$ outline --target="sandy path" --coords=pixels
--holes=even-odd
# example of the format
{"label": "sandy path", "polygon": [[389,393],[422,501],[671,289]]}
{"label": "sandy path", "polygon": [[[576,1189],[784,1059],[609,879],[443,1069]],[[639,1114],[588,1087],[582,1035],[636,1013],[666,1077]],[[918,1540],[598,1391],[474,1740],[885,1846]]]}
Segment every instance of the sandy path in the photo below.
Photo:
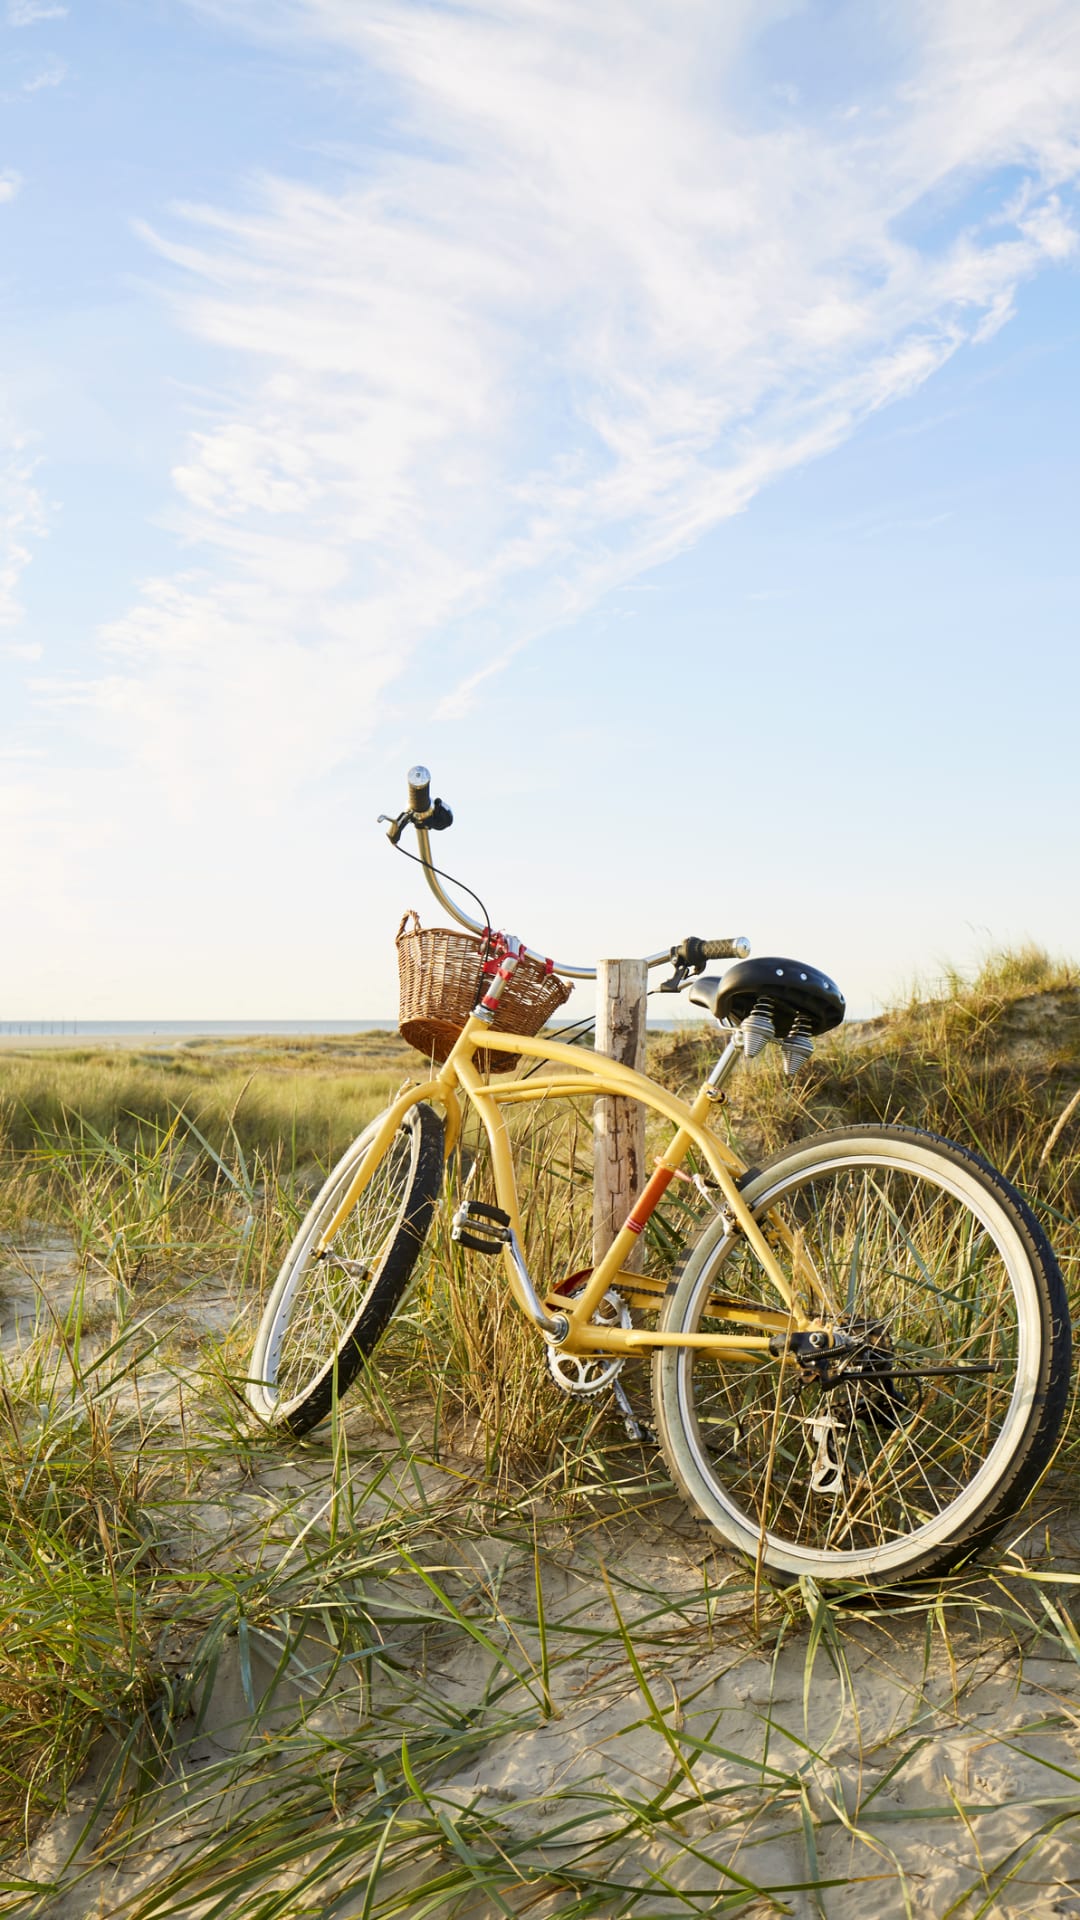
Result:
{"label": "sandy path", "polygon": [[[107,1821],[88,1821],[110,1757],[102,1750],[67,1813],[42,1832],[20,1872],[50,1893],[2,1909],[72,1920],[123,1912],[190,1859],[205,1858],[260,1796],[285,1801],[333,1751],[391,1756],[439,1712],[474,1724],[467,1751],[443,1768],[428,1792],[439,1815],[493,1835],[533,1873],[569,1867],[611,1884],[597,1918],[632,1910],[644,1920],[710,1910],[747,1881],[770,1892],[740,1911],[830,1920],[911,1915],[1080,1916],[1080,1669],[1065,1639],[1019,1625],[1021,1604],[1041,1618],[1037,1587],[1019,1578],[946,1587],[941,1620],[915,1599],[906,1615],[837,1616],[814,1652],[804,1613],[768,1651],[753,1641],[743,1571],[718,1555],[706,1562],[713,1592],[704,1598],[700,1537],[673,1500],[636,1519],[597,1523],[546,1511],[537,1537],[550,1657],[550,1713],[536,1699],[541,1657],[532,1548],[521,1527],[481,1531],[452,1474],[427,1465],[414,1482],[398,1463],[362,1509],[398,1528],[404,1503],[427,1503],[433,1526],[412,1539],[413,1557],[437,1568],[455,1618],[404,1561],[365,1588],[378,1659],[339,1658],[316,1621],[282,1667],[282,1644],[269,1629],[226,1639],[193,1695],[166,1778],[124,1857],[94,1858]],[[239,1562],[276,1514],[288,1511],[291,1532],[324,1524],[334,1480],[330,1459],[314,1451],[246,1463],[225,1460],[205,1476],[179,1554],[225,1567]],[[51,1244],[4,1274],[2,1336],[12,1352],[40,1283],[61,1306],[74,1282],[61,1247]],[[418,1901],[452,1856],[445,1847],[379,1875],[380,1901],[400,1887]],[[1055,1576],[1080,1567],[1077,1539],[1059,1521],[1048,1558],[1039,1527],[1017,1544]],[[336,1891],[342,1920],[364,1912],[365,1885],[332,1867],[317,1888],[317,1912]],[[486,1722],[476,1703],[492,1695],[493,1638],[534,1685],[510,1684]],[[557,1915],[570,1896],[540,1882],[508,1899],[538,1920]],[[300,1754],[293,1772],[259,1771],[262,1747],[291,1724]],[[313,1825],[309,1869],[351,1819],[347,1796],[327,1825]],[[212,1292],[183,1311],[205,1327],[220,1327],[229,1303]],[[643,1663],[637,1677],[614,1631],[613,1594]],[[461,1920],[487,1920],[499,1911],[487,1894],[452,1909]],[[371,1483],[372,1435],[356,1445],[357,1485]],[[1077,1589],[1050,1583],[1044,1591],[1059,1606]],[[189,1643],[171,1650],[177,1674],[192,1657]],[[161,1913],[204,1913],[186,1898]],[[639,1904],[624,1908],[619,1888],[640,1889]],[[481,1622],[487,1644],[461,1626]]]}
{"label": "sandy path", "polygon": [[[507,1841],[523,1841],[535,1865],[571,1862],[590,1837],[589,1873],[629,1887],[654,1886],[646,1911],[659,1917],[688,1910],[663,1886],[714,1894],[746,1880],[769,1889],[797,1916],[942,1916],[967,1895],[963,1911],[1009,1916],[1080,1915],[1080,1690],[1076,1666],[1051,1641],[1026,1654],[980,1634],[974,1615],[952,1623],[953,1666],[939,1646],[925,1667],[925,1623],[854,1623],[845,1635],[846,1675],[820,1652],[805,1701],[806,1634],[794,1634],[776,1661],[723,1639],[723,1622],[683,1651],[651,1655],[646,1665],[651,1705],[629,1671],[580,1653],[566,1660],[552,1687],[554,1714],[525,1730],[493,1739],[438,1783],[438,1805],[492,1819]],[[272,1683],[276,1648],[256,1645],[251,1655],[258,1711],[248,1711],[235,1644],[218,1667],[201,1726],[184,1740],[152,1841],[141,1842],[121,1865],[95,1870],[43,1909],[61,1920],[112,1912],[158,1885],[184,1851],[206,1849],[238,1810],[237,1788],[215,1789],[214,1770],[292,1713],[303,1697],[294,1681]],[[398,1634],[397,1719],[420,1718],[415,1679],[465,1710],[483,1686],[491,1663],[433,1612],[428,1626]],[[553,1618],[568,1604],[577,1627],[610,1625],[610,1603],[589,1552],[545,1559],[544,1576]],[[680,1544],[605,1541],[610,1572],[688,1593],[692,1573]],[[363,1687],[339,1675],[330,1697],[307,1720],[307,1732],[361,1738],[370,1706]],[[680,1811],[659,1833],[622,1833],[610,1796],[623,1795],[628,1809],[673,1786]],[[78,1808],[40,1837],[29,1876],[51,1882],[85,1815],[92,1779]],[[379,1896],[407,1884],[418,1896],[441,1863],[385,1874]],[[373,1599],[389,1622],[403,1598],[422,1605],[423,1595],[395,1584]],[[534,1835],[574,1819],[573,1845],[536,1845]],[[682,1773],[656,1722],[656,1706],[677,1738],[692,1778]],[[302,1650],[310,1675],[328,1655],[315,1640]],[[457,1910],[475,1920],[496,1912],[485,1898]],[[365,1887],[335,1910],[346,1918],[362,1912]],[[320,1895],[344,1891],[349,1878],[330,1873]],[[560,1895],[529,1909],[555,1915]],[[816,1864],[807,1849],[806,1824],[813,1824]],[[799,1887],[818,1879],[817,1902]],[[778,1910],[763,1900],[751,1912]]]}

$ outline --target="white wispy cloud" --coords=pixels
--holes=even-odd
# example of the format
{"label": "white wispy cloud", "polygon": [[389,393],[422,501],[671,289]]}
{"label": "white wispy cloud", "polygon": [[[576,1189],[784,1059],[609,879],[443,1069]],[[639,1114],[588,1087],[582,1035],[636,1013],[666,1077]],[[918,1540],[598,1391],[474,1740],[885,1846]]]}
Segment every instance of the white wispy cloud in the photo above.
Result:
{"label": "white wispy cloud", "polygon": [[108,634],[109,672],[69,692],[173,778],[175,804],[190,804],[192,766],[232,772],[247,791],[272,765],[281,791],[363,740],[394,680],[435,636],[455,636],[458,684],[443,688],[443,711],[462,713],[487,679],[535,637],[743,509],[775,477],[836,447],[871,414],[915,390],[954,354],[1007,322],[1024,281],[1075,250],[1070,194],[1080,172],[1080,17],[1072,0],[911,0],[890,10],[891,69],[850,97],[817,103],[782,74],[753,79],[755,39],[787,7],[662,0],[464,0],[442,6],[345,0],[202,0],[231,26],[333,51],[339,77],[380,70],[396,104],[396,133],[335,190],[264,177],[230,208],[186,205],[148,235],[170,274],[178,320],[237,369],[198,425],[175,473],[179,525],[199,567],[153,583]]}
{"label": "white wispy cloud", "polygon": [[15,198],[22,186],[22,176],[12,169],[0,171],[0,205],[9,202]]}
{"label": "white wispy cloud", "polygon": [[33,93],[61,86],[67,75],[67,67],[62,61],[53,61],[22,82],[22,92]]}
{"label": "white wispy cloud", "polygon": [[55,0],[8,0],[6,15],[7,24],[14,27],[23,27],[45,22],[66,18],[69,10],[65,5],[57,4]]}

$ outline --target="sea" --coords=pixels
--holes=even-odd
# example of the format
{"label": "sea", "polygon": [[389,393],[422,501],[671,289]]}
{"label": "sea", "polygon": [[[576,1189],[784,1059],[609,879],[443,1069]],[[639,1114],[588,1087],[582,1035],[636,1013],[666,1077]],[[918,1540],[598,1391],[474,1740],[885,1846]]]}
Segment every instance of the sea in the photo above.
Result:
{"label": "sea", "polygon": [[[0,1038],[76,1038],[90,1040],[152,1040],[260,1036],[325,1036],[348,1035],[369,1031],[396,1031],[396,1014],[379,1019],[348,1018],[319,1020],[258,1019],[217,1021],[179,1020],[70,1020],[0,1021]],[[681,1022],[648,1019],[649,1030],[670,1030]]]}

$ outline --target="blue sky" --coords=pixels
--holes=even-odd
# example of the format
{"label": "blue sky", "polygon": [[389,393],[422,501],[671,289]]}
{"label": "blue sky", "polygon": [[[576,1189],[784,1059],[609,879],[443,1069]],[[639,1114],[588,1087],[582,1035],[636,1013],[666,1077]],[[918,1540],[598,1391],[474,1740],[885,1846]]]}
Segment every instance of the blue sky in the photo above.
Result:
{"label": "blue sky", "polygon": [[365,1016],[393,1009],[393,929],[419,889],[373,824],[401,801],[405,767],[423,758],[459,817],[441,849],[512,931],[571,960],[655,948],[687,931],[734,933],[828,967],[862,1011],[943,965],[1025,937],[1080,955],[1076,836],[1078,358],[1076,184],[1080,169],[1080,14],[1055,0],[867,4],[416,4],[399,0],[0,0],[0,1016],[10,1018]]}

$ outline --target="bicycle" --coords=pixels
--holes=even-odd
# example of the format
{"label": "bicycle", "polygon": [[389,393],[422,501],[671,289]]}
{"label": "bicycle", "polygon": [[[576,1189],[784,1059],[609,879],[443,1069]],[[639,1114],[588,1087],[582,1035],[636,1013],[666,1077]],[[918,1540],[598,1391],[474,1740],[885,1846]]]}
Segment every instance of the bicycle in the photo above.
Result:
{"label": "bicycle", "polygon": [[[644,1437],[618,1376],[631,1357],[651,1358],[655,1434],[676,1487],[722,1540],[781,1577],[887,1585],[944,1571],[980,1549],[1021,1506],[1048,1462],[1064,1411],[1071,1357],[1067,1298],[1053,1252],[1030,1207],[1002,1175],[970,1149],[904,1125],[872,1125],[818,1133],[749,1168],[709,1124],[733,1068],[775,1042],[793,1073],[846,1010],[838,987],[817,968],[775,958],[751,959],[746,940],[688,940],[646,958],[719,1023],[725,1045],[692,1101],[685,1101],[628,1067],[540,1032],[509,1031],[519,968],[557,980],[594,977],[596,969],[553,962],[470,917],[443,888],[429,839],[453,820],[421,766],[409,773],[409,806],[388,824],[392,844],[412,825],[426,879],[440,905],[466,930],[475,965],[473,984],[425,1080],[410,1085],[359,1136],[329,1175],[293,1241],[259,1324],[247,1390],[252,1409],[266,1423],[299,1436],[322,1421],[372,1353],[410,1286],[467,1104],[478,1116],[489,1144],[497,1205],[466,1201],[455,1211],[452,1237],[478,1252],[501,1254],[514,1297],[545,1343],[550,1372],[562,1391],[593,1397],[611,1387],[633,1436]],[[583,1093],[639,1100],[674,1131],[607,1253],[594,1268],[538,1287],[529,1268],[505,1112],[519,1103],[572,1099]],[[646,1224],[673,1180],[692,1179],[710,1215],[674,1276],[630,1269]],[[549,1071],[497,1076],[508,1055]],[[722,976],[703,972],[708,959],[736,960]]]}

